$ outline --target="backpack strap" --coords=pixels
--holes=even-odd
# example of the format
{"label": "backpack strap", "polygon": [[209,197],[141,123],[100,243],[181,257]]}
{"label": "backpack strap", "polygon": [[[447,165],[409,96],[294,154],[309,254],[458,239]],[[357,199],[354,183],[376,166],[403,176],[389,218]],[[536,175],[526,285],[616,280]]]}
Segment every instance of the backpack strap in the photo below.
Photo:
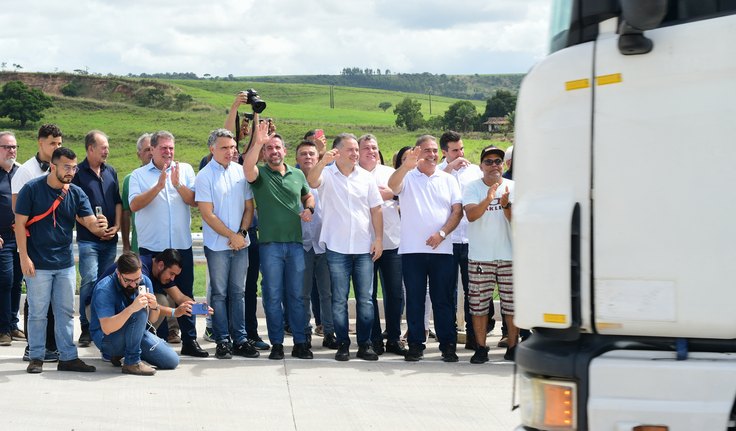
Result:
{"label": "backpack strap", "polygon": [[42,214],[35,216],[26,222],[25,226],[26,232],[26,236],[30,238],[29,226],[43,219],[49,215],[53,213],[53,218],[54,228],[56,225],[55,210],[65,198],[68,192],[69,186],[65,184],[60,194],[54,201],[50,207]]}

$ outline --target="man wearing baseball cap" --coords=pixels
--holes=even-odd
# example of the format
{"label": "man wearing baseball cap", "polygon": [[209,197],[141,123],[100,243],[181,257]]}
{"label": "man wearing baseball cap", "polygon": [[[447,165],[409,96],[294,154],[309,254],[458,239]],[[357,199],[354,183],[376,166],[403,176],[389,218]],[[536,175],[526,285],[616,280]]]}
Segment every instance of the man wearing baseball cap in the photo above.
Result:
{"label": "man wearing baseball cap", "polygon": [[519,332],[513,322],[514,307],[513,302],[512,254],[511,231],[512,204],[514,197],[514,181],[502,178],[504,151],[494,146],[488,146],[482,150],[480,161],[483,178],[470,183],[464,190],[462,202],[468,220],[469,254],[469,276],[470,280],[469,307],[476,338],[477,347],[470,363],[480,364],[488,361],[488,350],[486,346],[486,328],[488,320],[488,312],[496,284],[498,284],[501,301],[501,307],[509,329],[507,350],[503,358],[513,361]]}

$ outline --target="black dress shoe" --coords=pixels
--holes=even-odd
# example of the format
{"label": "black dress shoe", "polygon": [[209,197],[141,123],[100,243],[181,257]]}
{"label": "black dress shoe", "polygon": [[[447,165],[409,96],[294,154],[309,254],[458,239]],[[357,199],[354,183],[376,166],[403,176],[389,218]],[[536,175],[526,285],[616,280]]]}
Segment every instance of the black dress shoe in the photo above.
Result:
{"label": "black dress shoe", "polygon": [[273,344],[268,359],[275,360],[280,360],[284,359],[284,353],[283,344]]}
{"label": "black dress shoe", "polygon": [[385,347],[385,351],[391,353],[402,356],[406,356],[407,352],[407,349],[403,347],[403,346],[400,342],[396,341],[392,342],[387,342]]}
{"label": "black dress shoe", "polygon": [[405,356],[405,361],[412,361],[412,362],[421,360],[423,357],[424,344],[410,344],[407,352]]}
{"label": "black dress shoe", "polygon": [[322,344],[323,347],[334,350],[338,349],[339,345],[334,334],[330,333],[326,333],[325,332],[324,337]]}
{"label": "black dress shoe", "polygon": [[92,372],[96,371],[96,366],[88,365],[78,358],[72,360],[66,361],[62,361],[60,360],[57,366],[57,371],[85,372]]}
{"label": "black dress shoe", "polygon": [[201,348],[196,340],[188,340],[182,342],[181,356],[182,355],[205,358],[204,357],[209,357],[209,353]]}
{"label": "black dress shoe", "polygon": [[451,362],[458,362],[459,359],[456,353],[456,345],[454,344],[449,344],[444,347],[444,349],[442,352],[442,361],[450,363]]}
{"label": "black dress shoe", "polygon": [[313,359],[313,354],[309,347],[308,347],[307,343],[298,343],[294,345],[291,355],[294,357],[301,359]]}
{"label": "black dress shoe", "polygon": [[335,360],[340,361],[348,361],[350,357],[348,344],[344,343],[343,343],[338,346],[338,349],[335,355]]}
{"label": "black dress shoe", "polygon": [[376,355],[381,356],[385,351],[384,345],[382,340],[377,340],[379,341],[373,341],[372,344],[372,348]]}
{"label": "black dress shoe", "polygon": [[[366,344],[360,345],[356,356],[361,359],[369,361],[378,361],[378,354],[374,350],[372,344]],[[382,347],[382,342],[381,345]]]}

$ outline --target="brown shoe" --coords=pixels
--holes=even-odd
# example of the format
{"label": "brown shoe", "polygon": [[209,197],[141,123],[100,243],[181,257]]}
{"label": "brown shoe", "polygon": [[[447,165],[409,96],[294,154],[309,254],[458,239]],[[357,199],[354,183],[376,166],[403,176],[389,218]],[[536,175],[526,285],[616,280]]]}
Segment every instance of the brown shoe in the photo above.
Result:
{"label": "brown shoe", "polygon": [[97,370],[93,365],[88,365],[78,358],[72,360],[66,361],[62,361],[60,360],[57,366],[57,371],[85,372],[93,372]]}
{"label": "brown shoe", "polygon": [[42,373],[43,369],[43,361],[39,360],[31,360],[27,368],[27,373],[35,374]]}
{"label": "brown shoe", "polygon": [[167,339],[168,344],[179,344],[181,343],[181,339],[177,331],[173,330],[175,331],[169,331]]}
{"label": "brown shoe", "polygon": [[24,341],[26,340],[26,336],[24,332],[22,330],[18,329],[13,329],[10,334],[13,340],[20,341]]}
{"label": "brown shoe", "polygon": [[12,343],[12,338],[10,333],[0,333],[0,346],[10,346]]}
{"label": "brown shoe", "polygon": [[128,364],[122,366],[122,374],[128,374],[146,376],[151,376],[157,373],[155,369],[146,364],[141,361],[135,364],[131,365],[126,365]]}

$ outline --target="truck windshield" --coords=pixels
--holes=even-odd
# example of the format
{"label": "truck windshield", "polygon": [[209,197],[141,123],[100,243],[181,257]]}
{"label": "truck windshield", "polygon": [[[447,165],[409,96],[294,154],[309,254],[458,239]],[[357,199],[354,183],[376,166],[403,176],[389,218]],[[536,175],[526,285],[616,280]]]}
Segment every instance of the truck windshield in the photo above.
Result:
{"label": "truck windshield", "polygon": [[567,37],[571,22],[573,4],[573,0],[554,0],[552,4],[549,40],[550,40],[549,53],[552,53],[565,47],[567,43]]}

